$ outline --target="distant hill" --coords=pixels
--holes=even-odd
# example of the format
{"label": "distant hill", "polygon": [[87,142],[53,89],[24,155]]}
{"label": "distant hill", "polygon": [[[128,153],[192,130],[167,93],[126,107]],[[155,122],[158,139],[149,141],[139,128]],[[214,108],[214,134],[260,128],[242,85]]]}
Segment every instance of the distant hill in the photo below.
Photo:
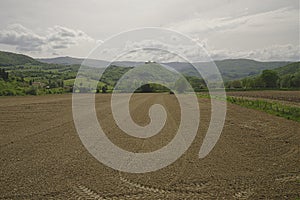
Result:
{"label": "distant hill", "polygon": [[0,66],[8,66],[19,65],[32,64],[36,65],[37,64],[41,64],[40,62],[28,56],[22,54],[18,54],[9,52],[0,51]]}
{"label": "distant hill", "polygon": [[[290,62],[283,61],[273,62],[261,62],[253,60],[247,59],[225,59],[227,60],[222,60],[216,61],[214,62],[218,68],[222,76],[225,81],[239,79],[244,78],[248,76],[252,76],[260,74],[263,70],[268,69],[274,69],[289,64]],[[190,63],[174,62],[170,62],[172,63],[165,63],[165,64],[170,66],[182,73],[189,76],[198,76],[198,73]],[[196,62],[198,63],[193,63],[194,66],[204,67],[208,67],[214,64],[211,62]]]}
{"label": "distant hill", "polygon": [[296,63],[292,63],[275,69],[273,70],[277,72],[279,76],[290,75],[298,73],[300,73],[300,62],[294,62]]}
{"label": "distant hill", "polygon": [[[290,62],[283,61],[273,62],[261,62],[253,60],[247,59],[227,59],[225,60],[215,61],[215,63],[219,70],[222,76],[225,81],[229,80],[240,79],[249,76],[257,75],[261,73],[263,70],[268,69],[274,69],[289,64]],[[180,65],[179,70],[183,73],[188,75],[192,75],[196,73],[194,69],[189,66]],[[194,63],[195,66],[201,66],[203,67],[211,65],[213,63],[203,62],[197,62],[199,63]],[[178,62],[177,64],[177,69],[178,67]]]}
{"label": "distant hill", "polygon": [[72,64],[81,64],[83,60],[83,59],[78,58],[74,58],[66,56],[67,57],[61,57],[51,58],[47,58],[35,59],[37,60],[44,63],[55,64],[71,65]]}
{"label": "distant hill", "polygon": [[[163,80],[168,79],[168,75],[158,68],[156,63],[151,64],[142,62],[126,61],[120,61],[112,63],[105,61],[90,59],[86,60],[78,58],[64,57],[37,60],[25,55],[0,51],[0,67],[1,71],[0,82],[0,95],[53,94],[60,93],[71,92],[74,81],[78,75],[80,80],[85,80],[88,75],[88,79],[99,80],[98,73],[103,72],[101,79],[98,86],[101,87],[106,84],[109,90],[112,90],[117,81],[127,72],[131,73],[132,68],[138,66],[139,75],[134,75],[131,79],[135,80],[135,84],[143,80],[145,75],[151,72]],[[193,88],[198,90],[205,89],[207,85],[203,81],[198,73],[193,67],[193,65],[208,69],[215,63],[219,69],[228,88],[247,88],[251,89],[276,87],[281,88],[300,88],[300,62],[295,63],[285,62],[261,62],[253,60],[243,59],[229,59],[212,62],[199,62],[194,64],[177,62],[163,63],[185,75]],[[261,72],[266,69],[276,71],[279,77],[275,77],[277,81],[271,81],[277,85],[271,85],[262,79]],[[88,67],[86,74],[77,74],[83,60]],[[131,82],[126,82],[124,91],[133,86]],[[82,87],[82,91],[88,91],[89,85],[79,86],[78,88]],[[166,90],[156,85],[152,85],[154,89],[158,91],[161,89]],[[38,87],[34,87],[33,83],[39,83]],[[104,71],[106,65],[111,65]],[[141,67],[145,70],[140,72]]]}
{"label": "distant hill", "polygon": [[[228,80],[240,79],[246,77],[260,74],[263,70],[268,69],[272,69],[284,66],[290,63],[285,61],[271,62],[261,62],[253,60],[247,59],[227,59],[223,60],[215,61],[216,66],[218,67],[225,81]],[[178,62],[171,62],[167,63],[163,63],[173,68],[186,75],[191,76],[197,75],[197,73],[193,67],[190,63]],[[80,64],[85,60],[83,59],[68,57],[57,57],[59,58],[42,59],[38,59],[39,61],[49,63],[62,64],[69,65],[76,64]],[[86,65],[92,67],[104,67],[110,63],[106,61],[91,59],[86,60]],[[118,61],[113,63],[113,65],[128,67],[132,67],[144,64],[144,62],[124,61]],[[201,66],[203,67],[212,65],[212,63],[206,62],[199,62],[193,64],[196,66]]]}
{"label": "distant hill", "polygon": [[223,76],[232,79],[236,79],[240,77],[245,77],[261,73],[263,70],[268,69],[273,69],[289,64],[290,62],[281,61],[273,62],[261,62],[253,60],[245,59],[226,59],[228,60],[217,61],[215,62]]}
{"label": "distant hill", "polygon": [[[86,60],[82,58],[75,58],[66,56],[66,57],[47,58],[37,59],[39,61],[44,63],[53,64],[73,65],[75,64],[80,66],[84,60],[85,62],[85,64],[90,67],[103,67],[103,68],[110,64],[111,62],[106,61],[93,59],[86,59]],[[133,67],[139,65],[144,64],[144,62],[124,61],[118,61],[111,63],[113,65],[116,65],[126,67]]]}
{"label": "distant hill", "polygon": [[[218,67],[223,77],[224,81],[240,79],[250,76],[254,76],[260,74],[263,70],[268,69],[273,69],[287,65],[292,62],[281,61],[275,62],[261,62],[253,60],[247,59],[227,59],[225,60],[221,60],[215,61],[216,66]],[[0,52],[0,66],[8,66],[29,64],[38,65],[43,65],[43,63],[61,65],[80,65],[84,60],[83,58],[63,57],[52,58],[34,59],[30,57],[25,55],[6,52]],[[199,76],[196,71],[190,63],[178,62],[163,63],[188,76]],[[111,63],[107,61],[92,59],[88,59],[84,61],[86,65],[92,67],[105,67]],[[144,62],[126,61],[119,61],[112,63],[113,65],[127,67],[133,67],[144,64]],[[193,64],[196,66],[205,67],[209,67],[213,62],[198,62]]]}
{"label": "distant hill", "polygon": [[[44,63],[53,64],[70,65],[81,65],[84,60],[83,58],[76,58],[66,56],[66,57],[47,58],[37,59],[35,60],[37,60]],[[104,67],[109,63],[105,61],[92,59],[89,59],[86,61],[88,66],[93,67]]]}

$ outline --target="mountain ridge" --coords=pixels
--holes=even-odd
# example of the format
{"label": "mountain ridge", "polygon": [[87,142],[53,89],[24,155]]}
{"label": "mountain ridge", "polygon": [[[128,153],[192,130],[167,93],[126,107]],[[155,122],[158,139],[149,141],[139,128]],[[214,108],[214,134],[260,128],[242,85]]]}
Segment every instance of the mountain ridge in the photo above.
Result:
{"label": "mountain ridge", "polygon": [[10,52],[4,51],[0,51],[0,66],[9,66],[14,65],[31,64],[42,64],[39,61],[29,56],[22,54]]}
{"label": "mountain ridge", "polygon": [[[29,64],[38,65],[48,64],[69,65],[81,65],[84,60],[86,66],[93,67],[105,67],[111,64],[114,65],[126,67],[134,67],[140,65],[145,63],[143,62],[127,61],[118,61],[111,63],[107,61],[94,59],[90,59],[78,58],[68,56],[49,58],[39,58],[35,59],[31,57],[21,54],[17,54],[10,52],[4,52],[0,51],[0,66],[15,65]],[[230,59],[218,60],[214,61],[220,72],[223,77],[224,81],[231,80],[240,79],[246,77],[260,74],[263,70],[268,69],[274,69],[292,63],[291,61],[260,61],[248,59],[240,58],[242,59]],[[161,63],[167,65],[184,74],[190,76],[200,76],[193,66],[205,67],[214,63],[212,62],[197,62],[192,64],[183,62],[169,62],[167,63]]]}

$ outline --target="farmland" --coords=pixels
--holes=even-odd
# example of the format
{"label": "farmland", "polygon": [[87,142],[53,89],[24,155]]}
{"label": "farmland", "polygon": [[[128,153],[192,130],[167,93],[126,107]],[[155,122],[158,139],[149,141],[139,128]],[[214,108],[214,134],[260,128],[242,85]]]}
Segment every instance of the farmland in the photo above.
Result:
{"label": "farmland", "polygon": [[[229,103],[224,129],[219,141],[211,153],[203,159],[198,159],[198,153],[210,120],[210,100],[206,98],[199,98],[201,122],[196,138],[186,153],[172,165],[154,172],[143,174],[134,174],[120,173],[102,164],[92,157],[83,146],[76,132],[72,116],[71,97],[70,93],[61,95],[6,97],[0,97],[1,148],[0,177],[0,199],[150,199],[214,199],[218,198],[235,199],[257,199],[261,198],[274,199],[295,199],[299,197],[300,172],[299,149],[300,138],[299,131],[299,123],[260,111]],[[149,123],[148,112],[150,105],[158,103],[165,107],[168,115],[167,123],[160,133],[148,140],[136,139],[129,136],[120,130],[114,122],[110,108],[110,94],[96,94],[96,109],[99,121],[110,140],[121,148],[135,152],[146,152],[158,149],[167,144],[174,136],[179,123],[180,115],[178,103],[174,95],[160,93],[158,94],[134,94],[130,102],[131,115],[137,124],[144,125]],[[274,97],[276,92],[270,94],[257,92],[251,94],[266,98],[270,95]],[[286,94],[290,94],[291,99],[298,97],[298,92],[287,92],[283,97],[289,99]],[[240,97],[249,93],[240,93]],[[281,98],[280,92],[276,98]]]}
{"label": "farmland", "polygon": [[283,117],[289,119],[300,122],[300,91],[244,91],[242,92],[230,92],[226,94],[228,95],[227,100],[228,102],[233,103],[246,107],[264,111],[270,114]]}
{"label": "farmland", "polygon": [[[228,107],[225,125],[218,143],[207,157],[199,159],[198,154],[210,122],[211,106],[205,81],[191,73],[185,73],[185,77],[199,96],[200,114],[200,125],[196,138],[188,150],[176,162],[160,170],[143,174],[132,174],[116,171],[100,163],[85,149],[76,131],[72,114],[72,95],[67,93],[74,91],[83,97],[90,92],[96,92],[96,110],[99,123],[110,140],[122,149],[138,153],[151,152],[160,149],[170,143],[178,130],[181,114],[178,101],[174,95],[169,94],[169,89],[154,83],[148,83],[136,89],[130,102],[131,117],[138,124],[145,127],[150,121],[148,112],[151,105],[160,104],[166,108],[167,118],[166,124],[158,134],[148,139],[140,139],[129,136],[118,127],[114,120],[110,106],[111,92],[119,79],[137,65],[132,62],[128,65],[111,65],[104,72],[104,68],[88,67],[85,73],[76,74],[80,66],[77,61],[69,64],[57,63],[43,63],[27,56],[2,52],[0,78],[0,112],[0,146],[1,152],[0,173],[0,199],[214,199],[218,198],[233,199],[254,199],[265,198],[269,199],[298,198],[300,174],[299,167],[299,125],[300,93],[297,89],[299,82],[299,61],[276,69],[285,63],[265,63],[248,60],[226,60],[217,62],[224,76],[224,69],[231,70],[227,75],[235,75],[225,85],[228,91],[227,96]],[[157,69],[158,65],[139,63],[158,77],[174,80],[162,71]],[[248,69],[241,74],[230,73],[242,63],[260,64],[254,68]],[[140,76],[132,77],[135,84],[128,82],[118,91],[126,92],[139,83]],[[99,72],[104,73],[95,89],[91,87]],[[185,63],[172,63],[175,69],[186,70]],[[179,81],[174,83],[176,91],[186,86]],[[248,70],[254,70],[248,78]],[[231,68],[226,67],[228,63],[233,64]],[[272,89],[270,83],[276,83]],[[93,60],[98,65],[101,61]],[[224,102],[225,98],[216,100]],[[260,68],[261,65],[266,65],[266,68]],[[259,74],[264,69],[273,69],[265,71]],[[101,94],[104,88],[107,93]],[[74,82],[78,74],[76,86]],[[67,58],[73,62],[73,58]]]}
{"label": "farmland", "polygon": [[290,102],[295,104],[299,104],[300,102],[300,91],[284,91],[273,90],[264,91],[266,90],[262,91],[247,91],[231,92],[227,92],[227,95],[230,96],[243,97],[252,98],[263,99],[280,101],[285,102]]}
{"label": "farmland", "polygon": [[103,0],[69,1],[0,0],[0,43],[0,200],[220,200],[300,200],[300,71],[299,0],[254,0],[182,1],[111,1]]}

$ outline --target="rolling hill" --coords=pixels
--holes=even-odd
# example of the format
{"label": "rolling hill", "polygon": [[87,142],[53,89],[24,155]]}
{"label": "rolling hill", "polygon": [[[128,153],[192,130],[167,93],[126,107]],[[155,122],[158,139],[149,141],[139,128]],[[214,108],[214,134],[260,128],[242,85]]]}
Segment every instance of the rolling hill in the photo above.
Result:
{"label": "rolling hill", "polygon": [[275,69],[273,70],[277,72],[279,76],[290,75],[298,73],[300,73],[300,62],[294,62],[296,63],[292,63]]}
{"label": "rolling hill", "polygon": [[[249,76],[257,75],[261,73],[263,70],[268,69],[274,69],[289,64],[290,62],[283,61],[273,62],[261,62],[253,60],[247,59],[227,59],[225,60],[215,61],[215,63],[219,70],[224,80],[225,81],[239,79]],[[192,75],[196,73],[194,69],[190,66],[187,66],[181,65],[179,69],[178,70],[183,73],[188,75]],[[193,64],[197,66],[203,67],[212,65],[212,63],[202,62],[198,62]],[[178,65],[177,63],[177,67],[178,69]]]}
{"label": "rolling hill", "polygon": [[[273,69],[284,66],[291,63],[286,61],[270,62],[263,62],[247,59],[228,59],[224,60],[214,61],[219,70],[225,82],[226,81],[245,78],[245,77],[259,75],[263,70],[268,69]],[[23,65],[27,64],[45,66],[50,67],[48,65],[55,64],[55,68],[62,67],[68,65],[75,65],[79,66],[84,60],[83,58],[63,57],[51,58],[35,59],[25,55],[12,53],[8,52],[4,52],[0,51],[0,66],[10,66]],[[178,62],[171,62],[167,63],[163,63],[188,76],[200,76],[190,63]],[[86,60],[86,65],[92,67],[104,67],[111,64],[107,61],[92,59]],[[144,64],[144,62],[126,61],[119,61],[112,63],[113,65],[127,67],[133,67]],[[210,62],[197,62],[192,65],[203,67],[208,67],[213,64]],[[278,71],[283,73],[286,68],[279,68]],[[288,69],[293,68],[291,64]]]}
{"label": "rolling hill", "polygon": [[279,88],[284,89],[299,88],[300,86],[300,62],[294,62],[296,63],[291,63],[284,66],[272,69],[265,70],[261,73],[257,75],[246,77],[242,79],[238,80],[229,81],[226,83],[228,88],[245,88],[249,89],[250,88],[254,89],[263,88]]}
{"label": "rolling hill", "polygon": [[[68,57],[63,57],[37,60],[25,55],[0,51],[0,66],[3,77],[0,77],[0,95],[15,95],[38,94],[48,94],[70,92],[72,88],[75,79],[78,74],[78,70],[83,59]],[[254,78],[259,76],[264,69],[271,69],[278,72],[280,79],[280,87],[289,88],[298,86],[299,73],[299,63],[281,62],[262,62],[244,59],[228,59],[229,60],[214,61],[221,73],[225,82],[230,82],[237,79],[250,78],[255,82]],[[117,80],[121,77],[133,67],[142,66],[149,68],[149,72],[155,69],[150,65],[143,62],[125,61],[120,61],[112,63],[105,61],[89,59],[85,63],[88,67],[86,71],[91,79],[98,80],[98,73],[103,71],[105,66],[110,64],[110,67],[105,70],[99,83],[108,85],[110,90],[115,84]],[[202,89],[206,86],[200,76],[190,63],[171,62],[173,63],[163,63],[180,72],[186,76],[194,88]],[[211,62],[200,62],[193,65],[208,68],[214,63]],[[136,82],[142,81],[140,77],[136,77]],[[33,84],[38,84],[39,88],[33,87]],[[162,72],[156,71],[160,74],[164,76]],[[80,78],[86,78],[84,75]],[[253,87],[257,88],[255,84]]]}
{"label": "rolling hill", "polygon": [[[260,74],[263,70],[268,69],[274,69],[288,64],[291,62],[283,61],[263,62],[247,59],[227,59],[223,60],[215,61],[216,66],[217,66],[225,81],[229,80],[240,79],[246,77]],[[168,63],[162,63],[169,66],[186,75],[190,76],[194,76],[198,74],[190,63],[178,62],[170,62]],[[42,59],[36,59],[39,61],[48,63],[63,64],[65,65],[80,64],[85,60],[81,58],[63,57],[56,57],[58,58]],[[110,63],[106,61],[92,59],[88,59],[86,62],[87,65],[91,67],[104,67]],[[114,65],[128,67],[134,67],[139,65],[144,64],[144,62],[124,61],[118,61],[113,63]],[[203,67],[213,65],[209,62],[197,62],[192,65]]]}
{"label": "rolling hill", "polygon": [[[44,63],[52,64],[69,65],[81,65],[84,60],[83,58],[75,58],[67,56],[65,57],[48,58],[36,59],[37,60]],[[88,66],[93,67],[104,67],[109,63],[105,61],[92,59],[88,59],[90,60],[87,60]]]}
{"label": "rolling hill", "polygon": [[35,59],[37,60],[44,63],[53,64],[73,65],[81,65],[85,60],[85,64],[90,67],[103,67],[103,68],[110,64],[113,65],[128,67],[130,67],[140,65],[145,63],[143,62],[125,61],[118,61],[111,63],[107,61],[92,59],[77,58],[67,56],[65,57],[47,58]]}
{"label": "rolling hill", "polygon": [[42,64],[42,63],[28,56],[22,54],[18,54],[9,52],[0,51],[0,66],[10,66],[17,65],[32,64],[36,65],[37,64]]}

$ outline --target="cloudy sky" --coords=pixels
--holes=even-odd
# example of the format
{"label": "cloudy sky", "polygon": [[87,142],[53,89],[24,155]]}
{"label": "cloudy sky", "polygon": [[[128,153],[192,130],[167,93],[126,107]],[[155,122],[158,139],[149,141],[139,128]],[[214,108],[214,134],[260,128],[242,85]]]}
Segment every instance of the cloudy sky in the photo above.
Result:
{"label": "cloudy sky", "polygon": [[300,60],[299,39],[299,0],[178,0],[100,0],[53,0],[49,1],[43,0],[0,0],[0,50],[12,51],[26,54],[35,57],[52,57],[63,56],[86,57],[95,46],[113,35],[123,31],[143,27],[159,27],[172,29],[186,34],[203,45],[214,59],[235,58],[250,58],[258,60]]}

